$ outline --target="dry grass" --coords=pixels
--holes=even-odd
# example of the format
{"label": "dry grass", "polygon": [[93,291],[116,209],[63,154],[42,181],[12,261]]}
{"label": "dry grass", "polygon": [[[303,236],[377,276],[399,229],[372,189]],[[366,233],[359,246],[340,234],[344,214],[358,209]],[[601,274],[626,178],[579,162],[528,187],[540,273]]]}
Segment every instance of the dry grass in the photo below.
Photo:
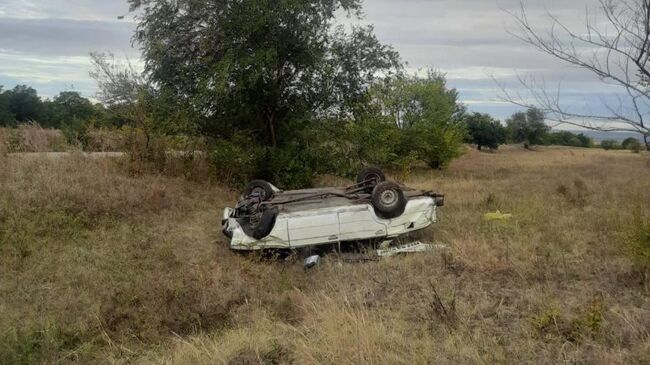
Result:
{"label": "dry grass", "polygon": [[86,133],[87,143],[85,150],[89,151],[104,152],[125,151],[125,138],[119,131],[101,128],[94,129],[88,129]]}
{"label": "dry grass", "polygon": [[45,129],[36,124],[23,124],[15,128],[0,128],[0,155],[8,153],[21,152],[38,152],[63,151],[67,149],[67,145],[64,137],[60,130],[49,129]]}
{"label": "dry grass", "polygon": [[84,137],[85,141],[85,147],[80,141],[70,144],[61,130],[43,128],[34,122],[29,124],[22,124],[15,128],[0,128],[0,154],[13,153],[36,152],[59,152],[82,149],[95,152],[107,152],[124,151],[127,139],[126,132],[122,130],[118,130],[91,128],[88,129]]}
{"label": "dry grass", "polygon": [[[186,364],[323,363],[327,364],[440,363],[584,363],[621,364],[650,362],[650,290],[646,268],[630,248],[643,249],[642,233],[650,213],[650,156],[620,151],[545,149],[533,152],[512,148],[493,154],[470,152],[443,172],[413,171],[408,184],[447,193],[447,203],[439,224],[424,233],[425,237],[450,244],[451,252],[396,257],[376,262],[348,263],[329,256],[319,268],[305,273],[297,261],[271,261],[231,253],[219,231],[220,209],[232,203],[238,194],[216,186],[150,174],[131,177],[113,162],[72,156],[54,160],[23,159],[17,156],[1,157],[0,190],[0,322],[0,357],[8,363],[99,363]],[[508,222],[487,222],[482,214],[499,209],[515,216]],[[326,176],[322,182],[344,181]]]}

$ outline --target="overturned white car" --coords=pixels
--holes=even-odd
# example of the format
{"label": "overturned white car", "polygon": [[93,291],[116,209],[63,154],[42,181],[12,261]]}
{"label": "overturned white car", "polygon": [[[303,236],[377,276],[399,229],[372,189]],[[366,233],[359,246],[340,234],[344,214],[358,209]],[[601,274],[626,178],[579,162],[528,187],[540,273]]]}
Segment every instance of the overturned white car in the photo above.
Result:
{"label": "overturned white car", "polygon": [[248,184],[235,208],[226,208],[223,213],[222,225],[224,234],[229,237],[231,249],[238,250],[282,249],[296,249],[321,245],[396,238],[401,235],[426,228],[436,221],[436,209],[444,204],[444,196],[433,192],[411,189],[386,180],[384,175],[378,168],[367,168],[360,172],[357,178],[357,184],[346,188],[326,188],[283,191],[265,181],[255,180]]}

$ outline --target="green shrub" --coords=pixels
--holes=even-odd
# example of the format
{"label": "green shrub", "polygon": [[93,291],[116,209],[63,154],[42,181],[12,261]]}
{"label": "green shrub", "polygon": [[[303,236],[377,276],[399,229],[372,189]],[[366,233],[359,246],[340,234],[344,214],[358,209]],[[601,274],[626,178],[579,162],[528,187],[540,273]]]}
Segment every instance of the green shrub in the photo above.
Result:
{"label": "green shrub", "polygon": [[628,150],[632,151],[635,153],[640,153],[641,149],[641,144],[639,140],[635,138],[631,137],[626,139],[622,142],[622,148]]}
{"label": "green shrub", "polygon": [[72,146],[76,146],[82,149],[87,145],[87,125],[85,121],[76,118],[72,118],[62,124],[61,130],[66,139],[67,143]]}
{"label": "green shrub", "polygon": [[119,131],[120,136],[126,156],[125,162],[127,171],[132,175],[136,176],[146,172],[163,172],[167,166],[168,158],[168,145],[164,137],[147,129],[136,127],[123,126]]}
{"label": "green shrub", "polygon": [[577,313],[563,312],[555,306],[547,307],[532,317],[532,325],[537,330],[540,337],[547,339],[557,336],[566,341],[573,342],[579,342],[586,338],[594,338],[600,334],[603,326],[604,317],[603,319],[604,305],[601,297],[597,297],[587,302],[583,307],[577,309]]}
{"label": "green shrub", "polygon": [[228,184],[236,186],[242,186],[249,180],[254,177],[259,162],[263,152],[263,150],[254,144],[253,140],[241,135],[237,135],[231,140],[217,140],[211,150],[210,155],[210,159],[215,171],[215,176],[222,181]]}
{"label": "green shrub", "polygon": [[359,157],[352,157],[346,133],[340,130],[335,122],[329,123],[322,123],[315,124],[313,128],[302,128],[298,126],[292,130],[294,134],[284,143],[275,147],[260,146],[251,138],[243,134],[234,135],[230,140],[221,139],[216,141],[212,144],[210,155],[212,164],[217,178],[232,186],[241,187],[252,179],[264,179],[284,189],[312,187],[314,178],[319,174],[334,174],[344,176],[350,176],[361,163],[356,163]]}
{"label": "green shrub", "polygon": [[630,222],[626,231],[623,237],[623,243],[625,250],[635,265],[635,269],[642,273],[646,278],[650,273],[650,221],[644,211],[640,210],[635,211],[633,218]]}
{"label": "green shrub", "polygon": [[426,77],[404,77],[386,80],[374,86],[370,92],[373,101],[362,118],[356,118],[355,123],[368,123],[368,118],[372,126],[369,130],[362,128],[366,136],[372,131],[370,142],[364,139],[364,135],[357,136],[359,140],[372,145],[378,154],[384,161],[380,166],[384,167],[388,164],[397,165],[407,162],[421,161],[433,168],[443,168],[454,158],[461,154],[461,147],[466,133],[464,124],[460,116],[462,108],[458,104],[458,94],[456,90],[448,88],[444,76],[429,69]]}
{"label": "green shrub", "polygon": [[602,149],[609,150],[617,150],[621,148],[620,144],[617,141],[613,140],[602,140],[600,144]]}
{"label": "green shrub", "polygon": [[560,319],[561,312],[560,312],[559,308],[554,307],[550,307],[545,309],[536,315],[533,316],[532,321],[533,325],[538,331],[543,332],[547,332],[552,330],[558,327],[558,323]]}
{"label": "green shrub", "polygon": [[604,319],[603,316],[604,306],[602,298],[598,297],[587,304],[587,305],[581,312],[579,316],[572,321],[572,329],[571,336],[578,339],[585,337],[593,338],[600,334],[603,324]]}
{"label": "green shrub", "polygon": [[4,330],[0,338],[0,356],[2,364],[9,364],[16,365],[42,363],[57,363],[59,359],[60,354],[68,350],[77,349],[81,341],[80,334],[76,331],[59,326],[52,322],[48,322],[43,326],[36,328],[11,328]]}
{"label": "green shrub", "polygon": [[582,133],[577,134],[567,131],[559,131],[547,134],[544,138],[544,145],[556,145],[563,146],[582,147],[587,148],[591,147],[593,143],[592,139]]}
{"label": "green shrub", "polygon": [[272,148],[267,148],[258,163],[255,177],[259,177],[271,181],[285,189],[300,188],[304,188],[311,187],[316,173],[315,162],[315,157],[312,150],[302,148],[298,142],[287,146]]}
{"label": "green shrub", "polygon": [[395,123],[384,118],[373,116],[365,116],[354,122],[347,123],[343,128],[350,159],[356,160],[353,164],[355,169],[362,167],[362,165],[368,165],[388,167],[394,167],[404,166],[401,162],[399,153],[400,146],[404,144],[403,135]]}

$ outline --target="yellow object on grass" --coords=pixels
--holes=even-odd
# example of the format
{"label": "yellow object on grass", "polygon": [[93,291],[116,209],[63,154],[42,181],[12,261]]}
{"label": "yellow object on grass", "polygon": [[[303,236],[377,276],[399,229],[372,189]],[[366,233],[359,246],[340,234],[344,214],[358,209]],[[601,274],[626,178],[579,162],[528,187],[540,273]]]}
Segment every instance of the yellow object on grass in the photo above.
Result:
{"label": "yellow object on grass", "polygon": [[514,215],[506,213],[503,213],[498,210],[495,212],[489,212],[485,214],[484,215],[484,219],[489,220],[487,221],[502,220],[506,220],[510,219]]}

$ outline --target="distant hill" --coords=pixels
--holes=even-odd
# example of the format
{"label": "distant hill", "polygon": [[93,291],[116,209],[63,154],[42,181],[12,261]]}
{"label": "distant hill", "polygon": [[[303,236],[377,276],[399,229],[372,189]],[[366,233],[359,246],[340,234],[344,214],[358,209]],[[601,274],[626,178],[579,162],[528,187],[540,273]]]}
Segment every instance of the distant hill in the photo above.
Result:
{"label": "distant hill", "polygon": [[627,132],[605,132],[589,130],[570,130],[568,131],[577,134],[581,133],[593,139],[594,141],[599,142],[605,140],[615,140],[621,142],[627,138],[632,137],[638,139],[639,141],[643,141],[643,137],[639,134]]}

